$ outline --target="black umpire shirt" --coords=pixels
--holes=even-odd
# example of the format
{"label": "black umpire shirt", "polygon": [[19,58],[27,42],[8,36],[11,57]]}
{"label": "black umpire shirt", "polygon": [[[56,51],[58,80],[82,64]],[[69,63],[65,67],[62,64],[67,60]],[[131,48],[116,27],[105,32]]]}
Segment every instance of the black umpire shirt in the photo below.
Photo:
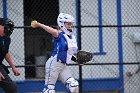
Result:
{"label": "black umpire shirt", "polygon": [[2,62],[5,57],[6,53],[8,53],[9,49],[9,47],[11,40],[9,36],[0,36],[0,65],[2,65]]}

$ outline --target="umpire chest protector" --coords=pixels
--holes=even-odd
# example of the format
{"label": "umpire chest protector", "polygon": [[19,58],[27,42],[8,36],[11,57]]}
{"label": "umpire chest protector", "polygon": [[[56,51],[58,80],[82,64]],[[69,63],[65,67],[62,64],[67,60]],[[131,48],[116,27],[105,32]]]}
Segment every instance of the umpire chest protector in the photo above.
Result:
{"label": "umpire chest protector", "polygon": [[0,64],[2,64],[2,62],[5,57],[6,53],[8,53],[9,49],[9,47],[11,40],[9,36],[5,36],[1,37],[0,35]]}

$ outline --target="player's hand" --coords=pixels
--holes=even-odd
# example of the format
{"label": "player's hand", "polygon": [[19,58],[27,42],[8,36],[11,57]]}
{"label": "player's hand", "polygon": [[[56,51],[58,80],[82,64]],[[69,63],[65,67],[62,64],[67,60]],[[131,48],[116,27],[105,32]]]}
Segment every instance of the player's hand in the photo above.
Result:
{"label": "player's hand", "polygon": [[16,67],[12,69],[14,73],[15,76],[19,76],[20,74],[20,73]]}
{"label": "player's hand", "polygon": [[33,28],[37,28],[38,27],[37,23],[39,23],[35,20],[34,20],[32,21],[31,22],[31,27]]}
{"label": "player's hand", "polygon": [[5,78],[0,71],[0,82],[2,79],[6,79]]}

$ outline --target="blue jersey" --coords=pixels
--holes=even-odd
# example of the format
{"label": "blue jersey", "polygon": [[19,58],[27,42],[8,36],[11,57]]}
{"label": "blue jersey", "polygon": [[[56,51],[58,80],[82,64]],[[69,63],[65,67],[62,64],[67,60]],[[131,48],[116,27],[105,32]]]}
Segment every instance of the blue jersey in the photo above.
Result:
{"label": "blue jersey", "polygon": [[52,55],[54,57],[57,53],[57,40],[56,42],[55,37],[53,37],[52,40],[54,47],[51,57]]}
{"label": "blue jersey", "polygon": [[[61,32],[60,31],[59,36],[58,38],[53,38],[54,48],[53,53],[52,51],[52,56],[57,56],[57,61],[61,61],[63,63],[68,63],[66,62],[68,57],[71,59],[68,52],[69,48],[68,47],[68,41],[66,37],[64,36],[67,35],[63,32]],[[71,41],[73,39],[72,36],[68,36],[68,37]]]}

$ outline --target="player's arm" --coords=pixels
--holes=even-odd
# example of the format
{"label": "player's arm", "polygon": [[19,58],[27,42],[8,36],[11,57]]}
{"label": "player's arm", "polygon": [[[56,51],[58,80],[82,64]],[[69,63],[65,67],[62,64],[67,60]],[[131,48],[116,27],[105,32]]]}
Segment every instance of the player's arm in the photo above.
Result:
{"label": "player's arm", "polygon": [[6,60],[12,69],[16,68],[15,67],[15,64],[14,66],[13,61],[9,52],[8,52],[5,57]]}
{"label": "player's arm", "polygon": [[12,69],[14,73],[16,76],[20,75],[20,73],[17,69],[14,64],[11,56],[9,52],[8,52],[5,57],[6,60]]}
{"label": "player's arm", "polygon": [[42,28],[46,31],[51,34],[55,37],[58,37],[58,30],[43,24],[36,21],[32,21],[31,24],[32,29],[33,28],[37,28],[38,27]]}

